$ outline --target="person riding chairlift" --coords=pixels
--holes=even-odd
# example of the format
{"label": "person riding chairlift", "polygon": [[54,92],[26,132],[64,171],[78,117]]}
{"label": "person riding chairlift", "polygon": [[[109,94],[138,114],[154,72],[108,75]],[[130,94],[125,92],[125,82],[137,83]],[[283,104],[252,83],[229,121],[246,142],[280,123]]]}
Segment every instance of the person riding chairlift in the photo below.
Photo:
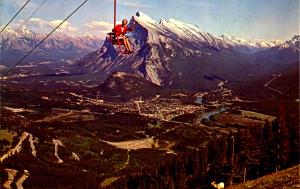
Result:
{"label": "person riding chairlift", "polygon": [[123,53],[132,53],[133,51],[131,47],[128,39],[126,35],[124,35],[128,32],[126,31],[133,31],[133,26],[132,28],[128,28],[127,26],[128,22],[127,19],[123,19],[122,22],[122,24],[116,25],[113,30],[113,32],[114,32],[120,41],[121,39],[125,47],[126,51]]}

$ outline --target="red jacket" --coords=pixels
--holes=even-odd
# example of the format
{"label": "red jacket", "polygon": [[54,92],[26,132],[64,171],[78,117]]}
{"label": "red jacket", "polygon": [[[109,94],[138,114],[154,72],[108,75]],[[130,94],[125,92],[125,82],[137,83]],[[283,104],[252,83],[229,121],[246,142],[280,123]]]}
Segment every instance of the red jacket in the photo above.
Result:
{"label": "red jacket", "polygon": [[131,28],[127,28],[127,26],[124,26],[123,29],[121,24],[117,25],[116,25],[113,30],[116,34],[117,36],[121,36],[126,34],[127,31],[131,31]]}

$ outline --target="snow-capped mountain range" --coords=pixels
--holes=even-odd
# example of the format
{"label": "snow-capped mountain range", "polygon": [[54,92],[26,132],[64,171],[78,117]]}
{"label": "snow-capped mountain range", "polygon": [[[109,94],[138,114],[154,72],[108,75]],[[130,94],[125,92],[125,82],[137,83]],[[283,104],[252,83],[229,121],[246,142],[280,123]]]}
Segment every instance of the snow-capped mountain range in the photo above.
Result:
{"label": "snow-capped mountain range", "polygon": [[247,52],[252,52],[256,50],[261,50],[264,48],[269,48],[283,43],[279,40],[269,41],[263,41],[259,40],[251,41],[236,37],[232,36],[225,35],[217,36],[201,31],[199,27],[195,25],[182,22],[173,18],[166,20],[162,19],[158,22],[157,22],[148,16],[141,12],[138,12],[137,15],[136,20],[143,23],[148,29],[153,37],[151,38],[153,43],[158,42],[154,39],[156,39],[157,34],[166,34],[170,36],[172,35],[193,43],[204,44],[214,47],[218,49],[236,48],[236,50],[242,49],[245,50],[245,48],[252,51]]}
{"label": "snow-capped mountain range", "polygon": [[[54,33],[43,43],[40,46],[37,50],[42,51],[48,52],[47,51],[65,52],[69,52],[78,51],[78,52],[85,51],[91,51],[95,50],[100,47],[103,42],[101,39],[94,36],[85,36],[79,37],[69,36],[65,34],[61,33]],[[10,27],[8,27],[1,35],[1,47],[3,51],[14,51],[27,52],[31,49],[47,35],[43,34],[36,33],[27,29],[21,29],[17,31]]]}
{"label": "snow-capped mountain range", "polygon": [[[75,61],[84,56],[100,48],[103,43],[103,40],[94,36],[84,36],[80,37],[74,36],[69,36],[63,33],[53,33],[50,37],[43,42],[38,48],[27,57],[23,64],[29,63],[33,61],[48,61],[53,62],[67,59]],[[13,65],[18,61],[28,52],[40,42],[47,34],[36,33],[27,29],[15,30],[9,26],[5,31],[1,33],[0,40],[0,64],[9,67]]]}
{"label": "snow-capped mountain range", "polygon": [[[103,82],[114,72],[124,72],[135,73],[158,85],[177,87],[183,85],[192,85],[187,88],[199,88],[198,85],[210,87],[203,78],[208,75],[217,75],[221,77],[234,80],[238,75],[240,80],[259,72],[259,67],[254,67],[256,54],[259,53],[263,54],[274,48],[285,45],[286,49],[294,43],[282,43],[278,41],[271,42],[255,41],[249,41],[223,35],[220,37],[201,31],[197,26],[189,24],[173,19],[157,21],[138,11],[134,19],[136,23],[134,30],[131,34],[131,42],[135,50],[133,54],[129,55],[123,55],[118,47],[114,47],[109,40],[105,41],[101,49],[90,54],[80,60],[79,67],[91,78],[93,74],[98,81]],[[131,20],[129,26],[133,25],[133,20]],[[294,60],[293,57],[287,57]]]}
{"label": "snow-capped mountain range", "polygon": [[284,43],[280,40],[267,41],[259,40],[252,40],[254,41],[247,40],[240,38],[232,36],[224,35],[224,34],[220,36],[225,42],[226,43],[233,47],[236,47],[237,50],[241,50],[243,52],[247,53],[247,52],[251,53],[258,52],[258,51],[266,49],[283,44]]}

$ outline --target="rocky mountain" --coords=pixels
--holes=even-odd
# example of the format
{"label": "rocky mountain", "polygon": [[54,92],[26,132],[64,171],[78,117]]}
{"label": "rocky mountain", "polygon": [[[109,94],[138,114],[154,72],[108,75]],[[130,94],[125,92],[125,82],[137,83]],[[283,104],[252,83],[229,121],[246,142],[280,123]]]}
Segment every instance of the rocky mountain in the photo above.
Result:
{"label": "rocky mountain", "polygon": [[254,54],[254,59],[257,64],[258,68],[258,72],[265,73],[277,73],[277,74],[285,72],[290,72],[290,70],[293,70],[298,71],[299,63],[299,54],[300,50],[299,45],[300,39],[299,35],[295,35],[291,40],[289,40],[282,44],[263,51],[258,52]]}
{"label": "rocky mountain", "polygon": [[[102,40],[94,36],[85,36],[79,37],[73,36],[69,36],[63,33],[54,33],[43,43],[35,50],[29,58],[34,59],[43,59],[47,60],[52,59],[63,59],[72,57],[72,58],[76,57],[78,58],[84,56],[89,53],[96,50],[103,44]],[[2,33],[0,40],[1,40],[0,46],[1,52],[0,58],[2,58],[3,62],[2,64],[7,65],[20,59],[24,54],[28,52],[44,38],[47,35],[45,34],[36,33],[27,29],[14,30],[13,28],[9,27]]]}
{"label": "rocky mountain", "polygon": [[106,95],[107,96],[109,96],[109,99],[114,98],[114,97],[123,100],[121,99],[126,100],[143,97],[143,98],[152,97],[158,94],[163,90],[161,87],[146,80],[141,76],[135,74],[131,74],[123,72],[117,72],[115,73],[114,73],[108,78],[106,80],[100,87],[100,91]]}
{"label": "rocky mountain", "polygon": [[[128,55],[124,55],[118,47],[115,48],[107,39],[101,49],[90,54],[83,58],[79,62],[79,69],[81,69],[92,78],[94,76],[98,81],[103,82],[114,72],[126,72],[139,74],[148,80],[158,85],[165,86],[170,86],[176,88],[201,89],[215,87],[219,79],[210,80],[206,78],[223,78],[223,80],[238,81],[252,80],[257,74],[257,69],[256,65],[268,67],[262,70],[268,70],[271,64],[264,64],[260,62],[260,57],[286,44],[286,43],[281,44],[277,41],[273,42],[251,42],[237,38],[229,37],[224,35],[220,37],[207,33],[201,31],[197,26],[189,24],[173,19],[156,21],[141,12],[138,12],[134,18],[135,22],[135,28],[129,37],[135,50],[134,54]],[[297,55],[297,49],[292,55]],[[289,55],[285,59],[290,61]],[[266,63],[269,60],[262,60]],[[132,25],[133,19],[129,24]],[[272,57],[268,59],[273,61]]]}

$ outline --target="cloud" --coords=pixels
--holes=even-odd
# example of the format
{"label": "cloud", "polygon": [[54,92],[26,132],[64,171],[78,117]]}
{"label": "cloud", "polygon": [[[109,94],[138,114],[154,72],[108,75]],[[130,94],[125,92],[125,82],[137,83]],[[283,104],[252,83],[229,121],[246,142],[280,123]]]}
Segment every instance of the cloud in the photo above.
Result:
{"label": "cloud", "polygon": [[82,32],[85,32],[85,34],[90,34],[95,35],[100,37],[104,37],[108,34],[107,33],[111,31],[113,27],[113,24],[111,23],[100,21],[90,21],[92,22],[85,23],[85,27]]}
{"label": "cloud", "polygon": [[108,31],[112,29],[113,28],[113,24],[111,23],[105,22],[101,22],[93,21],[91,22],[85,24],[85,25],[88,29],[93,30],[104,30]]}
{"label": "cloud", "polygon": [[138,1],[125,1],[127,2],[122,2],[121,5],[132,8],[149,8],[152,6],[142,4]]}
{"label": "cloud", "polygon": [[[152,6],[141,3],[139,0],[128,0],[126,1],[119,1],[117,2],[119,5],[131,8],[152,8]],[[113,2],[113,0],[112,0],[108,0],[106,1]]]}
{"label": "cloud", "polygon": [[[75,36],[80,36],[91,35],[103,38],[107,35],[107,33],[111,31],[113,27],[113,24],[108,22],[100,21],[92,21],[85,23],[82,27],[80,26],[76,27],[71,24],[70,22],[66,21],[55,31],[58,32],[64,33],[68,35]],[[48,33],[60,24],[63,20],[46,20],[39,18],[30,18],[25,24],[23,19],[19,20],[12,24],[12,27],[15,29],[19,28],[22,29],[28,29],[37,33]]]}
{"label": "cloud", "polygon": [[[27,23],[24,23],[24,20],[19,20],[15,25],[14,23],[14,27],[19,27],[24,24],[23,28],[28,28],[34,31],[45,33],[47,31],[49,31],[53,29],[59,25],[63,20],[52,20],[50,21],[44,20],[40,18],[32,18],[28,20]],[[78,31],[78,28],[73,26],[72,26],[70,22],[67,21],[63,23],[56,31],[60,32],[64,32],[74,34]]]}
{"label": "cloud", "polygon": [[[59,32],[69,32],[73,33],[78,31],[78,28],[71,25],[70,22],[67,21],[63,23],[58,29]],[[48,25],[48,27],[53,28],[58,26],[63,20],[55,20],[51,21],[47,23]]]}

